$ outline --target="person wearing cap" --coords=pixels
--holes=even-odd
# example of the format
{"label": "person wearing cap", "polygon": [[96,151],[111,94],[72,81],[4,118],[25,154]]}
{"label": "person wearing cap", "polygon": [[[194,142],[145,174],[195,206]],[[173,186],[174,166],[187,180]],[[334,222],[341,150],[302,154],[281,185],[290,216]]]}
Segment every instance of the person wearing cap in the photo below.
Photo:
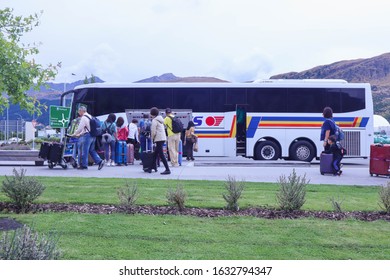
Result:
{"label": "person wearing cap", "polygon": [[172,118],[174,118],[174,114],[173,114],[171,109],[167,107],[165,111],[166,115],[166,116],[164,120],[164,123],[167,129],[168,139],[168,149],[171,163],[172,167],[177,167],[179,166],[178,161],[178,154],[180,138],[180,133],[174,133],[172,130]]}

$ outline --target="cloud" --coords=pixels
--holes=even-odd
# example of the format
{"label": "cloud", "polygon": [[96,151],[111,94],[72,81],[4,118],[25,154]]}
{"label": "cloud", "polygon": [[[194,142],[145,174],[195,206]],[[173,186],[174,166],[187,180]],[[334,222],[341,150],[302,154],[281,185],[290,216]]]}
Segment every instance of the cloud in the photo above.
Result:
{"label": "cloud", "polygon": [[77,74],[71,79],[82,79],[86,76],[90,77],[92,74],[101,78],[104,80],[109,76],[111,81],[119,80],[121,79],[119,70],[121,61],[119,56],[115,50],[107,43],[101,43],[93,49],[82,59],[78,63],[71,65],[63,67],[60,71],[58,75],[56,80],[63,81],[70,81],[72,73]]}
{"label": "cloud", "polygon": [[215,69],[210,72],[214,73],[218,77],[229,81],[236,82],[243,82],[250,81],[258,79],[264,79],[269,78],[269,75],[273,68],[270,57],[266,55],[259,51],[253,51],[255,52],[245,55],[236,57],[231,60],[227,59],[223,59],[217,63],[221,65]]}

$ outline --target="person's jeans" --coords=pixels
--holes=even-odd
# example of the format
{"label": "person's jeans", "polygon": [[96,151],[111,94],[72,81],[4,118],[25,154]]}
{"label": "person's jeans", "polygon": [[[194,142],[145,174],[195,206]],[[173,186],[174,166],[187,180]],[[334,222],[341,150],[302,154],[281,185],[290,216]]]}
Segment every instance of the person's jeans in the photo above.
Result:
{"label": "person's jeans", "polygon": [[81,166],[83,167],[87,167],[88,165],[88,154],[90,154],[96,164],[98,164],[102,161],[95,149],[95,147],[96,137],[92,137],[89,133],[87,133],[80,137],[78,145],[79,149],[79,158],[81,154]]}
{"label": "person's jeans", "polygon": [[[113,161],[115,161],[115,141],[111,141],[110,143],[104,143],[105,154],[105,158],[107,162],[110,158]],[[111,152],[111,157],[110,154],[110,150]]]}

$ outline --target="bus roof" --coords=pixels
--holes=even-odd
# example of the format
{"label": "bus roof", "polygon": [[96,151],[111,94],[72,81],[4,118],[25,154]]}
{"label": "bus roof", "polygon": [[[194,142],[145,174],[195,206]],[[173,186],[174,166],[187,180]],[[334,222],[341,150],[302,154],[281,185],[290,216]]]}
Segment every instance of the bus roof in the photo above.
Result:
{"label": "bus roof", "polygon": [[326,79],[321,80],[319,79],[289,80],[291,79],[281,80],[264,80],[261,82],[257,81],[250,83],[107,83],[109,82],[101,83],[84,84],[75,87],[76,90],[87,88],[246,88],[269,87],[336,87],[334,88],[341,87],[364,87],[371,86],[367,83],[349,83],[344,80]]}

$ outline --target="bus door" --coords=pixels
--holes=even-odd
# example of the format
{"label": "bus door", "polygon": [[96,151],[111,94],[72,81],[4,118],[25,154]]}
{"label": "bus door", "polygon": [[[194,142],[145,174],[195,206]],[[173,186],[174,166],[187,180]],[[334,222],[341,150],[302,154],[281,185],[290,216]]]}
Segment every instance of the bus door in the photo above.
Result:
{"label": "bus door", "polygon": [[246,149],[247,135],[246,131],[247,125],[247,111],[248,105],[242,104],[237,104],[236,107],[236,155],[239,156],[246,156]]}

